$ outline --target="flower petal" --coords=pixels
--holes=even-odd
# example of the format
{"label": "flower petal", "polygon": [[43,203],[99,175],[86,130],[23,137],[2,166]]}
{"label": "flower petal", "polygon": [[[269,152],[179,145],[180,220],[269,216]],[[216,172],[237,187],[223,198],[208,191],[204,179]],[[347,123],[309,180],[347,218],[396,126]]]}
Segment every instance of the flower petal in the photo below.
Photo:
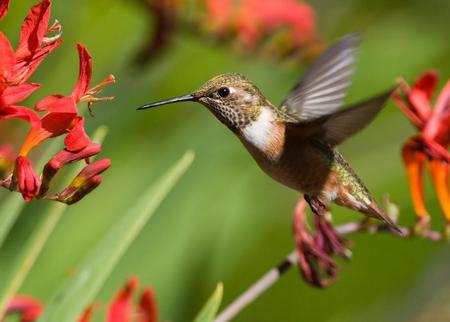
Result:
{"label": "flower petal", "polygon": [[84,148],[90,144],[90,139],[86,133],[84,129],[84,117],[77,117],[77,121],[66,137],[64,141],[66,148],[70,151],[78,151]]}
{"label": "flower petal", "polygon": [[43,0],[31,8],[22,26],[19,45],[16,51],[16,58],[21,59],[31,55],[38,50],[41,49],[43,40],[46,33],[50,17],[50,0]]}
{"label": "flower petal", "polygon": [[444,213],[447,223],[450,223],[450,200],[449,181],[449,177],[450,165],[446,162],[439,160],[429,160],[429,168],[431,175],[433,183],[441,208]]}
{"label": "flower petal", "polygon": [[430,118],[425,127],[422,133],[423,136],[429,139],[432,139],[438,142],[445,148],[450,144],[450,81],[448,81],[443,89],[436,102],[435,107]]}
{"label": "flower petal", "polygon": [[27,98],[30,95],[37,89],[41,86],[40,85],[35,83],[25,83],[20,85],[7,87],[3,93],[2,98],[5,104],[10,105],[20,102]]}
{"label": "flower petal", "polygon": [[32,128],[39,128],[41,124],[40,118],[39,117],[34,111],[22,106],[3,106],[0,110],[0,120],[3,120],[13,118],[18,118],[26,121],[31,124]]}
{"label": "flower petal", "polygon": [[59,152],[53,157],[48,161],[44,168],[42,176],[42,183],[41,187],[40,194],[41,195],[45,194],[49,189],[50,183],[53,178],[60,169],[66,165],[80,160],[87,159],[92,156],[98,154],[101,150],[101,145],[94,143],[90,143],[87,147],[82,150],[75,153],[64,149]]}
{"label": "flower petal", "polygon": [[420,90],[411,90],[408,94],[408,99],[412,106],[415,111],[422,120],[427,120],[429,116],[431,113],[431,109],[430,102],[425,92],[424,92]]}
{"label": "flower petal", "polygon": [[47,45],[42,48],[37,50],[29,55],[31,56],[20,57],[16,56],[17,61],[15,67],[15,77],[13,81],[14,83],[19,84],[24,82],[33,74],[36,69],[40,64],[47,56],[51,52],[59,46],[63,42],[59,39],[52,43]]}
{"label": "flower petal", "polygon": [[37,103],[34,110],[40,111],[44,111],[64,113],[72,113],[77,114],[77,109],[76,104],[72,97],[60,95],[59,94],[55,95],[51,95],[44,98]]}
{"label": "flower petal", "polygon": [[16,166],[14,172],[13,179],[17,184],[17,188],[21,193],[24,199],[28,202],[34,197],[38,195],[41,183],[36,174],[29,160],[26,157],[20,156],[16,160]]}
{"label": "flower petal", "polygon": [[419,77],[419,78],[414,85],[412,89],[413,91],[417,90],[418,91],[422,91],[425,95],[428,100],[430,100],[435,89],[438,83],[438,76],[437,72],[433,70],[430,70],[425,73]]}
{"label": "flower petal", "polygon": [[402,155],[406,168],[409,184],[411,196],[414,208],[416,215],[420,218],[426,218],[430,216],[426,208],[425,203],[423,187],[423,171],[426,160],[426,155],[422,152],[417,150],[417,146],[414,140],[409,140],[403,147],[402,151]]}
{"label": "flower petal", "polygon": [[92,60],[91,56],[85,47],[80,44],[77,44],[77,48],[79,57],[79,74],[77,82],[71,96],[78,102],[81,98],[86,92],[90,83],[92,75]]}
{"label": "flower petal", "polygon": [[5,35],[0,31],[0,58],[1,56],[0,63],[0,94],[5,89],[7,84],[12,76],[13,71],[13,67],[15,63],[14,51],[9,41]]}
{"label": "flower petal", "polygon": [[158,315],[158,309],[156,301],[156,296],[154,290],[150,288],[146,288],[143,292],[140,299],[138,313],[136,322],[159,322]]}
{"label": "flower petal", "polygon": [[[109,159],[105,158],[96,161],[88,165],[83,169],[80,172],[76,177],[75,180],[79,182],[85,180],[86,180],[100,174],[107,170],[111,165],[111,161]],[[78,185],[77,184],[74,180],[74,185]]]}
{"label": "flower petal", "polygon": [[90,305],[83,313],[81,317],[79,318],[78,322],[89,322],[91,321],[91,317],[93,314],[94,309],[93,305]]}
{"label": "flower petal", "polygon": [[305,212],[307,203],[304,198],[301,198],[297,204],[294,214],[293,223],[293,229],[296,246],[296,250],[298,257],[298,265],[301,273],[305,281],[310,284],[317,287],[327,287],[334,281],[337,275],[337,265],[328,253],[324,251],[318,243],[318,239],[312,233],[309,229],[306,218],[306,212]]}
{"label": "flower petal", "polygon": [[108,309],[107,322],[122,322],[131,320],[132,312],[132,296],[138,285],[138,279],[135,277],[131,277],[126,284],[123,289],[119,291],[119,292],[110,304]]}
{"label": "flower petal", "polygon": [[10,302],[7,307],[7,316],[11,314],[20,313],[21,315],[21,322],[32,322],[37,320],[43,311],[43,307],[41,303],[37,300],[29,296],[19,295],[14,297]]}
{"label": "flower petal", "polygon": [[207,22],[207,27],[211,30],[215,32],[224,33],[226,30],[226,28],[231,26],[232,22],[233,4],[233,0],[206,0],[205,3],[206,9],[208,13]]}
{"label": "flower petal", "polygon": [[9,9],[9,0],[0,0],[0,21],[2,20],[7,13]]}
{"label": "flower petal", "polygon": [[425,122],[425,120],[421,118],[422,117],[418,115],[416,111],[411,105],[409,101],[404,100],[408,98],[404,98],[404,93],[409,93],[410,89],[408,88],[406,84],[401,84],[405,86],[403,86],[394,91],[392,98],[397,105],[406,115],[414,125],[417,129],[421,130],[424,126]]}

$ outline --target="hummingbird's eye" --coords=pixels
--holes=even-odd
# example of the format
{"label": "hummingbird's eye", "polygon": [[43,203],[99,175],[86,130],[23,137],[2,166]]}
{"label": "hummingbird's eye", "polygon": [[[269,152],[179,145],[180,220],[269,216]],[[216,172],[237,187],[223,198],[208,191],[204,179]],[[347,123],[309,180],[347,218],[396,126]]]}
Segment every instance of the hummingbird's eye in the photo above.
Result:
{"label": "hummingbird's eye", "polygon": [[218,95],[223,98],[227,97],[230,93],[230,89],[227,87],[223,87],[218,90]]}

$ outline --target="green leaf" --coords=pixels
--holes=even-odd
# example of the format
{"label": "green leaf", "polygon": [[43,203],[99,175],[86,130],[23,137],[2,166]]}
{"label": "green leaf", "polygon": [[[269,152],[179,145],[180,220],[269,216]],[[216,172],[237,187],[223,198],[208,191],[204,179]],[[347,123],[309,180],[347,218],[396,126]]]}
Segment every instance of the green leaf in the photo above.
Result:
{"label": "green leaf", "polygon": [[6,197],[2,204],[0,208],[0,249],[3,244],[11,229],[25,205],[25,203],[20,193],[10,192]]}
{"label": "green leaf", "polygon": [[50,301],[43,315],[38,321],[53,322],[75,322],[83,310],[92,302],[105,281],[127,249],[167,195],[192,162],[194,153],[188,152],[154,184],[145,191],[139,194],[141,196],[118,221],[90,253],[80,267],[79,273],[73,278],[67,281]]}
{"label": "green leaf", "polygon": [[223,284],[219,283],[216,288],[214,292],[211,296],[208,301],[204,306],[195,319],[194,322],[212,322],[214,319],[218,311],[219,307],[221,303],[223,292]]}

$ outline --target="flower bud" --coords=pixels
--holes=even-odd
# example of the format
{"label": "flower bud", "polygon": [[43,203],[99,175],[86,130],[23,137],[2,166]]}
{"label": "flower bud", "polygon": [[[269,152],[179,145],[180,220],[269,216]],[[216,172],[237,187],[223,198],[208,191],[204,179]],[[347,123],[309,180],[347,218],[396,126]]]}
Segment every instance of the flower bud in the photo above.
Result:
{"label": "flower bud", "polygon": [[34,197],[38,195],[40,189],[41,183],[34,170],[29,160],[26,157],[20,156],[16,160],[16,164],[14,172],[13,181],[16,186],[21,193],[24,199],[28,202]]}
{"label": "flower bud", "polygon": [[92,156],[98,154],[101,150],[101,145],[94,143],[92,143],[82,150],[75,153],[64,149],[57,153],[45,166],[43,171],[42,180],[42,186],[40,192],[41,195],[45,194],[48,190],[52,179],[61,168],[70,163],[78,161],[83,159],[87,159]]}
{"label": "flower bud", "polygon": [[110,167],[111,163],[110,159],[101,159],[85,167],[73,180],[66,189],[65,189],[57,195],[56,199],[69,205],[77,202],[100,185],[102,179],[99,174],[103,172]]}

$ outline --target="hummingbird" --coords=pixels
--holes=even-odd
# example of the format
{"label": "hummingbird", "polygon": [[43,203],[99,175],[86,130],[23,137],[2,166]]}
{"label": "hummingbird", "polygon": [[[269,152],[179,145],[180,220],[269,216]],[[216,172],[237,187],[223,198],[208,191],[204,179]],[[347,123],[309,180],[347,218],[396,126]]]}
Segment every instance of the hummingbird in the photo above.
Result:
{"label": "hummingbird", "polygon": [[390,89],[374,97],[367,99],[345,109],[341,108],[354,71],[358,45],[360,41],[359,34],[350,34],[340,39],[313,62],[279,107],[271,103],[251,80],[238,73],[227,73],[214,77],[190,94],[145,105],[137,109],[142,110],[173,103],[190,101],[200,103],[210,111],[237,136],[262,170],[276,181],[303,194],[311,207],[333,203],[381,220],[394,230],[400,232],[398,228],[377,202],[362,181],[335,147],[369,124],[383,107],[394,90]]}

